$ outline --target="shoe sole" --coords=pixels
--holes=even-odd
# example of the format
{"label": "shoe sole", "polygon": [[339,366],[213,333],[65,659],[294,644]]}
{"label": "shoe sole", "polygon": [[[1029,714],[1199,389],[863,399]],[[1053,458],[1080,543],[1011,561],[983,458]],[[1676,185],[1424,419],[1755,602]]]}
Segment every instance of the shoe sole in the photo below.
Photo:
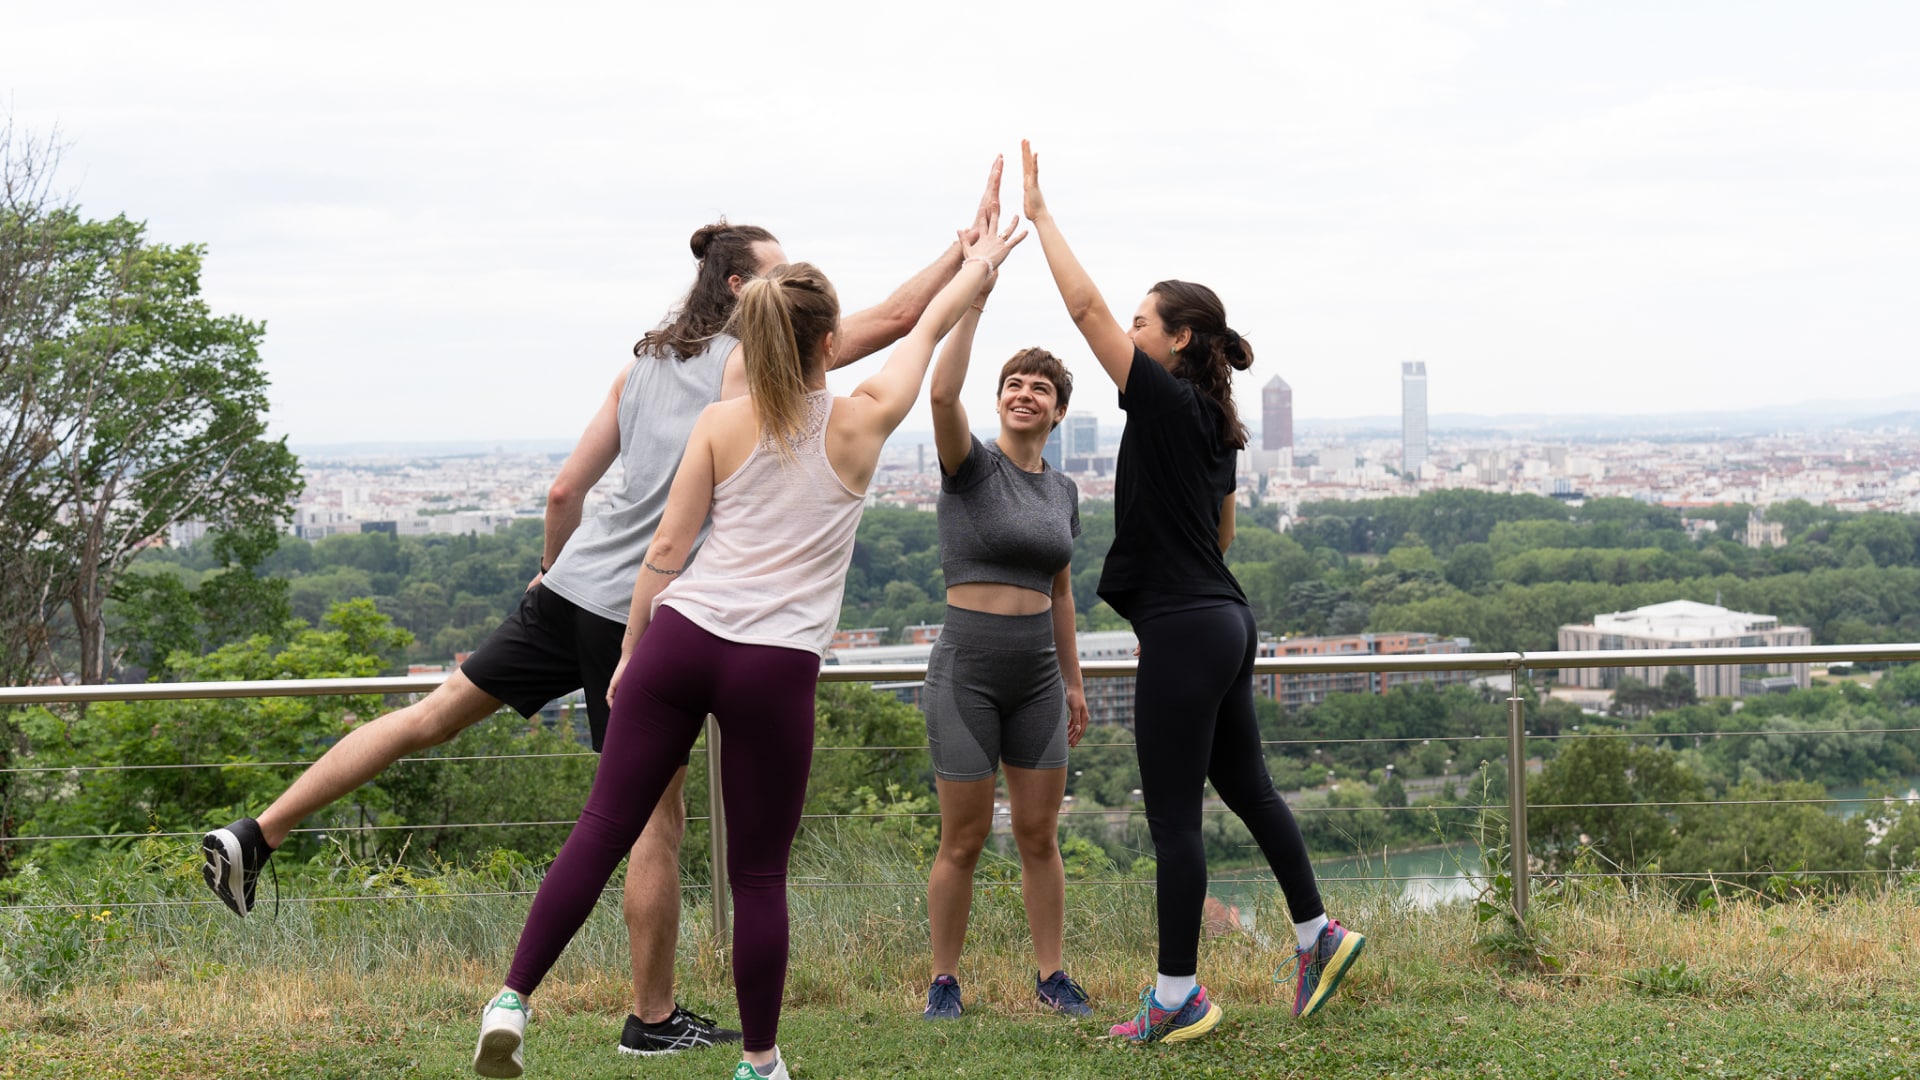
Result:
{"label": "shoe sole", "polygon": [[513,1057],[520,1050],[523,1040],[521,1034],[508,1029],[497,1029],[482,1033],[475,1051],[474,1070],[480,1076],[494,1078],[517,1078],[523,1074],[523,1065]]}
{"label": "shoe sole", "polygon": [[1365,935],[1349,931],[1344,937],[1334,956],[1329,960],[1320,982],[1299,1015],[1303,1018],[1313,1015],[1338,988],[1347,970],[1364,949],[1366,940]]}
{"label": "shoe sole", "polygon": [[203,877],[211,890],[239,917],[244,918],[250,912],[245,898],[243,861],[239,840],[229,829],[212,830],[203,836],[202,844],[205,861]]}
{"label": "shoe sole", "polygon": [[638,1049],[629,1047],[624,1044],[617,1045],[617,1051],[624,1055],[644,1057],[667,1056],[694,1051],[710,1049],[717,1044],[713,1042],[705,1042],[679,1047],[656,1049]]}
{"label": "shoe sole", "polygon": [[1193,1023],[1183,1026],[1163,1036],[1159,1041],[1170,1043],[1189,1041],[1208,1033],[1218,1026],[1224,1014],[1222,1009],[1216,1003],[1210,1002],[1207,1013]]}

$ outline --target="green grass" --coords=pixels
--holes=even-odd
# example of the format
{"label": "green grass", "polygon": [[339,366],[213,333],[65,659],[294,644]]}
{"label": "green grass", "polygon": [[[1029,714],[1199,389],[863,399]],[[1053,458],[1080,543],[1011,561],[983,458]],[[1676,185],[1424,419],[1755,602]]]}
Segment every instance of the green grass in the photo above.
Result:
{"label": "green grass", "polygon": [[[1920,1058],[1913,1049],[1920,997],[1905,991],[1840,1002],[1749,1001],[1733,1004],[1570,991],[1516,992],[1496,981],[1468,980],[1456,994],[1384,996],[1383,979],[1310,1021],[1296,1022],[1273,998],[1222,1001],[1228,1017],[1214,1034],[1188,1045],[1139,1047],[1103,1037],[1105,1022],[1068,1023],[1007,1003],[981,1003],[962,1021],[931,1025],[917,1019],[914,988],[904,987],[854,1008],[792,1007],[783,1018],[781,1041],[795,1076],[808,1079],[906,1075],[968,1077],[1701,1076],[1895,1077],[1920,1075]],[[171,1004],[165,987],[149,987],[146,1000],[94,1000],[49,1010],[0,1037],[0,1077],[419,1077],[468,1075],[478,990],[441,978],[426,986],[376,986],[336,1002],[318,1001],[284,1015],[243,1005],[209,1012],[194,1004]],[[680,1078],[725,1076],[735,1058],[723,1052],[644,1060],[614,1054],[620,1016],[618,1008],[539,1011],[528,1035],[530,1077]]]}
{"label": "green grass", "polygon": [[[931,1026],[918,1019],[927,975],[925,911],[914,857],[853,838],[798,853],[798,880],[901,882],[905,888],[795,889],[793,958],[780,1039],[797,1077],[1419,1077],[1920,1077],[1920,992],[1912,975],[1913,944],[1920,941],[1920,893],[1904,882],[1845,896],[1772,903],[1730,895],[1708,910],[1676,908],[1665,895],[1606,884],[1537,893],[1530,942],[1460,906],[1423,914],[1369,887],[1325,883],[1332,913],[1369,935],[1369,948],[1324,1014],[1303,1023],[1288,1015],[1289,988],[1271,980],[1292,942],[1277,894],[1257,902],[1253,916],[1279,940],[1236,931],[1203,942],[1201,974],[1228,1015],[1216,1033],[1189,1045],[1138,1047],[1104,1037],[1107,1024],[1131,1015],[1138,988],[1152,973],[1150,888],[1081,883],[1069,889],[1068,957],[1098,1006],[1098,1022],[1067,1023],[1035,1007],[1017,885],[982,882],[963,972],[970,1013],[963,1021]],[[479,1006],[499,983],[526,910],[526,898],[431,896],[380,903],[289,903],[240,923],[217,907],[122,908],[103,920],[65,909],[0,923],[0,958],[12,980],[0,986],[0,1077],[448,1077],[467,1073]],[[636,1060],[612,1052],[627,1005],[625,932],[609,897],[536,995],[528,1049],[530,1076],[659,1078],[728,1076],[731,1054]],[[39,897],[66,889],[76,903],[105,888],[117,904],[167,896],[196,897],[193,865],[155,848],[141,862],[79,882],[35,884]],[[710,945],[704,905],[694,903],[683,925],[678,992],[689,1007],[735,1021],[726,954]],[[519,887],[527,870],[512,866],[410,881],[409,888]],[[289,893],[347,895],[371,884],[346,869],[325,880],[297,879]]]}

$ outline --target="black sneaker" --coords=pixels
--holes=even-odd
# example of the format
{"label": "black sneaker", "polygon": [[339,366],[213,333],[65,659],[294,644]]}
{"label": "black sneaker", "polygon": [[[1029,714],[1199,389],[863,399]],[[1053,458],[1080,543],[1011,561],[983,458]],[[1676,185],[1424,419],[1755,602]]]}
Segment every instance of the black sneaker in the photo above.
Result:
{"label": "black sneaker", "polygon": [[719,1027],[715,1020],[688,1011],[676,1003],[674,1011],[666,1020],[658,1023],[647,1023],[630,1014],[626,1021],[618,1049],[621,1053],[643,1056],[657,1056],[710,1047],[718,1044],[737,1043],[742,1040],[742,1032]]}
{"label": "black sneaker", "polygon": [[208,832],[203,836],[202,845],[205,862],[203,876],[209,888],[237,915],[244,918],[253,909],[259,872],[276,849],[267,844],[256,821],[251,818],[242,818],[226,827]]}
{"label": "black sneaker", "polygon": [[961,986],[953,975],[943,974],[936,977],[930,985],[928,992],[928,1002],[923,1014],[923,1019],[930,1020],[959,1019],[963,1013]]}

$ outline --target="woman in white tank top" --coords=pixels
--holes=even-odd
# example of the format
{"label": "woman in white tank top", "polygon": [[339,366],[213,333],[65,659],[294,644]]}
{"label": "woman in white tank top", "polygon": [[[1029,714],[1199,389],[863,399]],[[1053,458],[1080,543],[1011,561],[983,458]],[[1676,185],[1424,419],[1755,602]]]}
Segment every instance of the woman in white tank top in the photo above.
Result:
{"label": "woman in white tank top", "polygon": [[[744,346],[750,395],[709,405],[696,424],[635,587],[601,763],[585,808],[537,893],[504,987],[484,1011],[476,1066],[485,1075],[518,1076],[526,1001],[584,921],[711,712],[723,731],[720,767],[733,827],[729,861],[735,917],[734,963],[745,1058],[735,1076],[787,1077],[775,1041],[787,960],[786,868],[810,769],[819,660],[835,624],[861,507],[883,443],[915,403],[936,343],[954,326],[988,276],[1026,234],[998,228],[997,211],[982,236],[967,236],[963,266],[880,370],[845,398],[834,398],[824,386],[838,328],[838,299],[824,275],[805,262],[778,267],[743,288],[730,330]],[[699,560],[687,568],[688,553],[709,513],[713,524]]]}

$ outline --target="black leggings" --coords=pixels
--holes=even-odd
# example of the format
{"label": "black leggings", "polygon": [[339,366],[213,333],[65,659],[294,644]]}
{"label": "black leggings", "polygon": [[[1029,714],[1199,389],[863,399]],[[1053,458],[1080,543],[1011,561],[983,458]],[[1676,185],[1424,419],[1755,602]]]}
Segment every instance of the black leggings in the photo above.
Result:
{"label": "black leggings", "polygon": [[1159,973],[1172,976],[1195,975],[1207,877],[1202,831],[1203,786],[1206,780],[1252,833],[1280,884],[1296,923],[1322,916],[1324,910],[1299,827],[1273,785],[1265,764],[1251,694],[1257,636],[1250,608],[1237,602],[1202,609],[1157,615],[1133,624],[1141,647],[1135,699],[1136,745],[1147,817],[1155,849],[1159,937]]}

